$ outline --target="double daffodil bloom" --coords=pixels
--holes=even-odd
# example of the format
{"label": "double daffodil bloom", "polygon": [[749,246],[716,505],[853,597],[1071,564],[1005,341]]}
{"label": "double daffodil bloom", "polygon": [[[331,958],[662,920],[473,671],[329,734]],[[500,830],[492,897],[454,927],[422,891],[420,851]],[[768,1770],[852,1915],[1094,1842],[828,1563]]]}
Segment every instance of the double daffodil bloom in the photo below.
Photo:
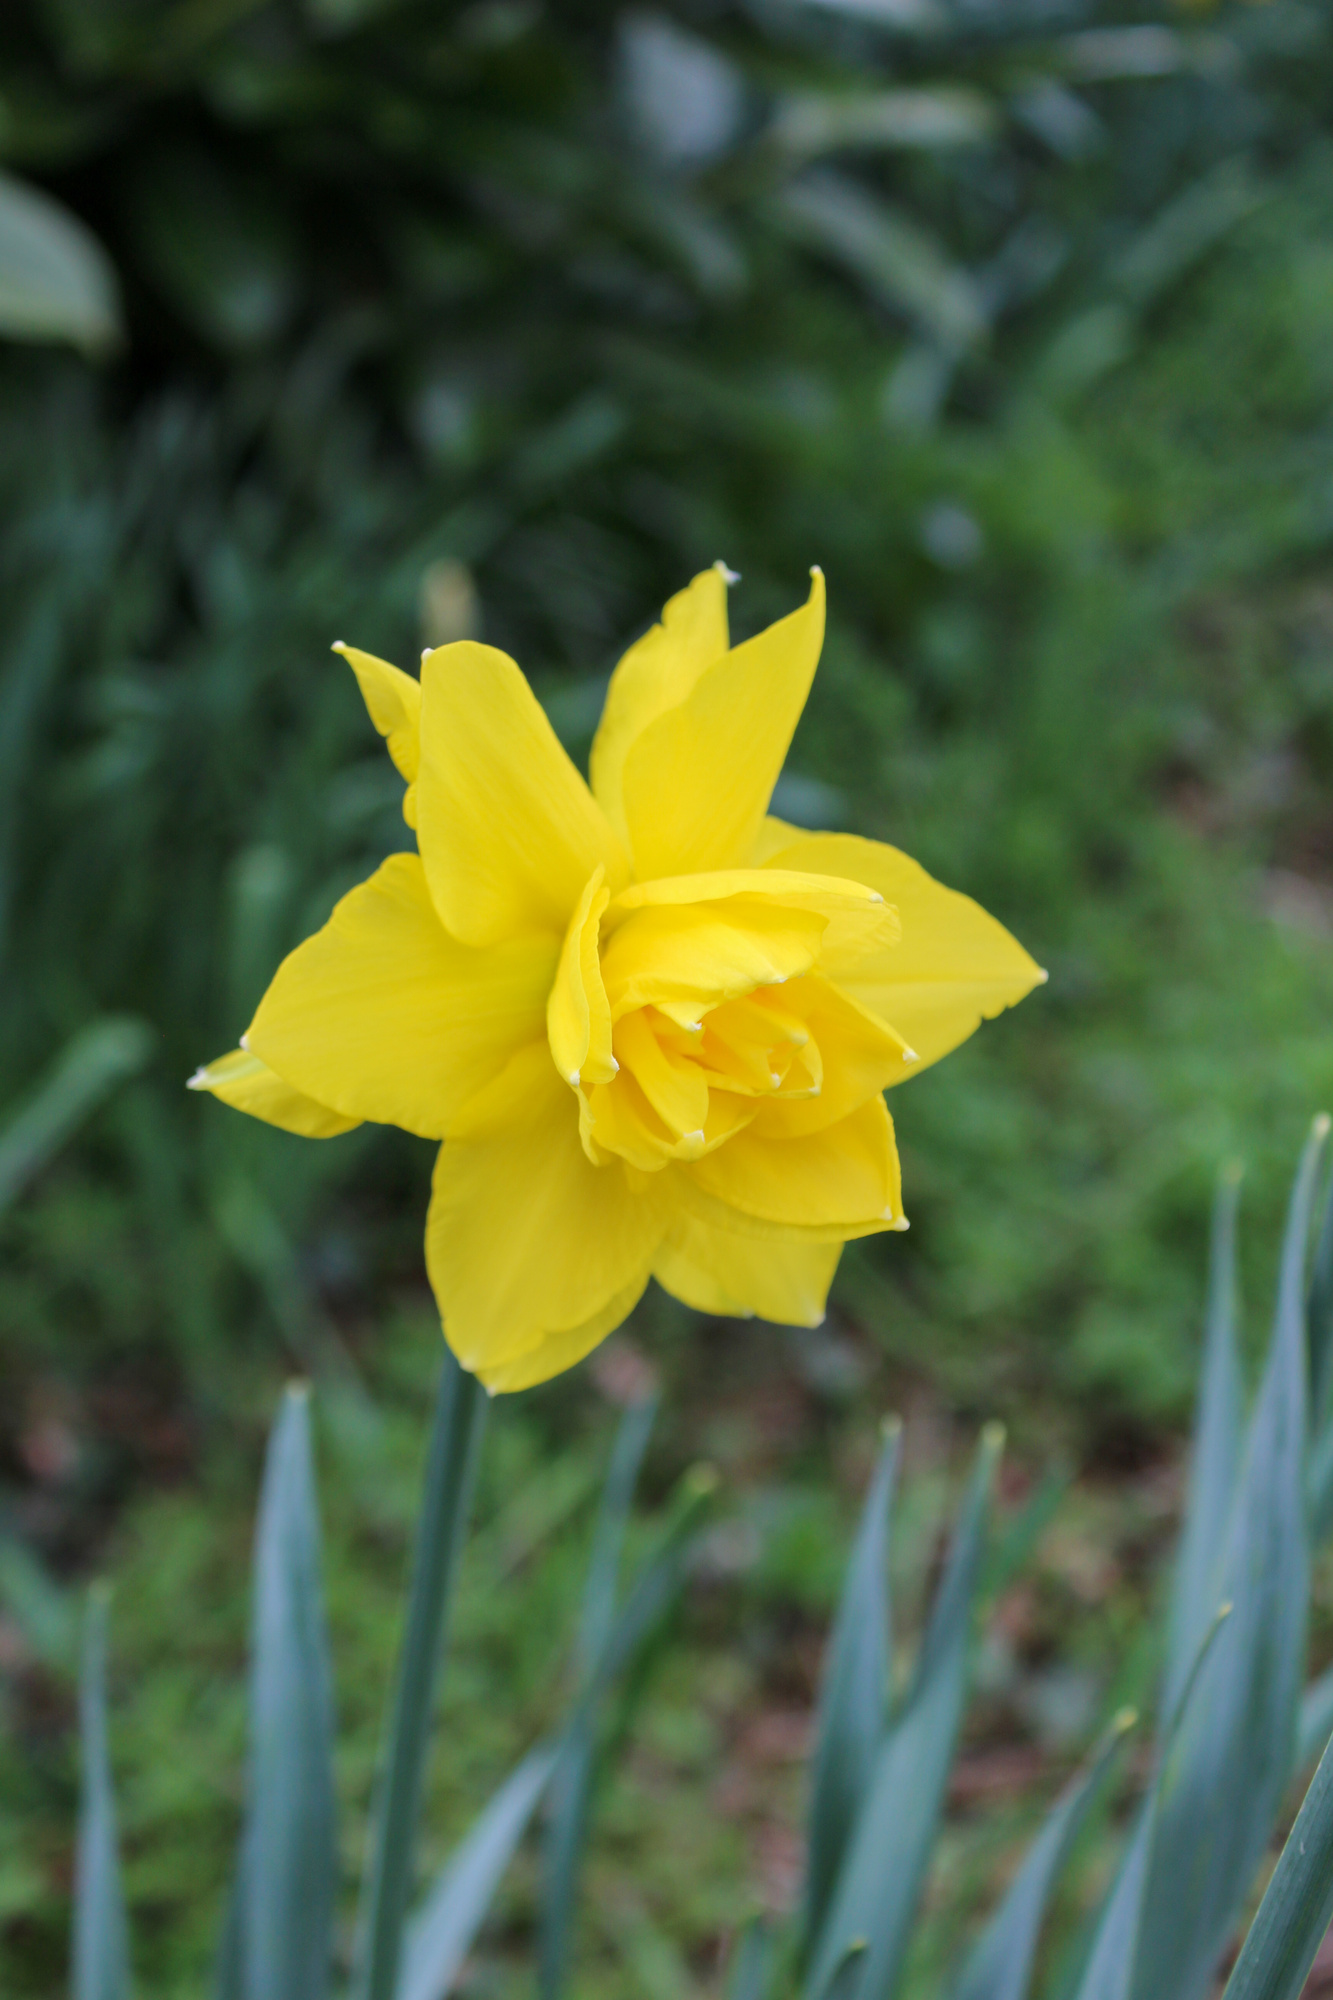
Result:
{"label": "double daffodil bloom", "polygon": [[492,1391],[521,1389],[571,1367],[626,1317],[653,1275],[675,1297],[706,1312],[816,1324],[844,1241],[905,1226],[893,1127],[882,1092],[939,1059],[1045,976],[1000,924],[891,847],[847,834],[809,833],[767,816],[767,806],[818,663],[824,628],[824,578],[815,570],[807,604],[742,645],[729,646],[724,568],[697,576],[614,671],[585,784],[512,659],[470,640],[426,653],[419,682],[375,657],[340,645],[407,790],[403,809],[420,851],[394,854],[282,963],[239,1049],[200,1071],[191,1084],[283,1129],[322,1139],[371,1119],[440,1141],[425,1241],[428,1270],[451,1347]]}

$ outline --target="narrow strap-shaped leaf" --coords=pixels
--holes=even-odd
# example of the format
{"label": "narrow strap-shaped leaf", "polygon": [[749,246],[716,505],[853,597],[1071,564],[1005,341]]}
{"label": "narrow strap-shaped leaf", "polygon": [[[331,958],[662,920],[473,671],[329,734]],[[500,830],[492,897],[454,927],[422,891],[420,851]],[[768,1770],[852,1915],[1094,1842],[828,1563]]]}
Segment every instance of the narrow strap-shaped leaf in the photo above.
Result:
{"label": "narrow strap-shaped leaf", "polygon": [[1333,1913],[1333,1754],[1326,1750],[1316,1771],[1227,1984],[1222,2000],[1298,2000]]}
{"label": "narrow strap-shaped leaf", "polygon": [[441,1992],[438,1968],[460,1933],[463,1911],[474,1933],[544,1785],[548,1783],[571,1733],[590,1727],[595,1709],[615,1677],[633,1661],[681,1585],[687,1553],[703,1506],[717,1483],[708,1467],[696,1467],[682,1480],[666,1525],[653,1550],[640,1566],[595,1658],[589,1662],[584,1688],[561,1740],[532,1754],[491,1804],[413,1921],[408,1934],[408,1962],[395,2000],[416,1999],[418,1977],[433,1992]]}
{"label": "narrow strap-shaped leaf", "polygon": [[1322,1434],[1333,1415],[1333,1313],[1333,1176],[1330,1176],[1325,1195],[1322,1220],[1312,1267],[1307,1303],[1307,1339],[1309,1359],[1312,1429]]}
{"label": "narrow strap-shaped leaf", "polygon": [[[989,1497],[1003,1440],[1002,1428],[988,1425],[923,1643],[912,1690],[877,1754],[870,1786],[841,1869],[829,1913],[813,1948],[805,1989],[806,2000],[828,2000],[839,1974],[849,1983],[839,2000],[888,2000],[898,1980],[947,1785],[966,1689],[973,1602],[982,1554]],[[854,1971],[847,1967],[848,1954],[863,1940],[865,1948]]]}
{"label": "narrow strap-shaped leaf", "polygon": [[1122,1709],[1086,1767],[1066,1788],[1045,1821],[1001,1905],[972,1952],[956,1990],[955,2000],[1027,2000],[1041,1924],[1053,1885],[1062,1870],[1097,1787],[1124,1736],[1138,1721],[1136,1710]]}
{"label": "narrow strap-shaped leaf", "polygon": [[484,1391],[446,1347],[429,1445],[423,1500],[414,1550],[408,1608],[383,1768],[374,1810],[354,1990],[357,2000],[395,2000],[405,1918],[413,1883],[415,1847],[433,1696],[441,1660],[449,1606],[468,1519],[486,1403]]}
{"label": "narrow strap-shaped leaf", "polygon": [[1199,2000],[1211,1988],[1215,1967],[1273,1826],[1296,1746],[1297,1715],[1303,1686],[1309,1571],[1304,1465],[1306,1426],[1305,1264],[1315,1180],[1329,1121],[1320,1118],[1311,1133],[1293,1187],[1281,1262],[1274,1330],[1231,1512],[1222,1571],[1224,1590],[1234,1609],[1202,1669],[1161,1782],[1146,1877],[1131,1995],[1134,2000]]}
{"label": "narrow strap-shaped leaf", "polygon": [[212,1992],[213,2000],[244,2000],[243,1929],[243,1904],[244,1870],[243,1865],[238,1868],[228,1895],[214,1964]]}
{"label": "narrow strap-shaped leaf", "polygon": [[1216,1609],[1210,1626],[1198,1645],[1173,1711],[1169,1711],[1159,1733],[1152,1784],[1139,1809],[1132,1834],[1124,1852],[1110,1893],[1103,1905],[1076,1990],[1075,2000],[1126,2000],[1135,1965],[1146,1870],[1164,1772],[1205,1663],[1233,1607],[1225,1603]]}
{"label": "narrow strap-shaped leaf", "polygon": [[1322,1755],[1333,1732],[1333,1667],[1308,1686],[1302,1699],[1298,1725],[1295,1765],[1298,1770],[1306,1769]]}
{"label": "narrow strap-shaped leaf", "polygon": [[727,1991],[727,2000],[764,2000],[774,1962],[773,1938],[769,1925],[762,1919],[755,1919],[744,1930],[733,1956]]}
{"label": "narrow strap-shaped leaf", "polygon": [[485,1808],[412,1919],[406,1934],[397,2000],[444,2000],[487,1914],[499,1884],[555,1765],[556,1749],[543,1746],[525,1758]]}
{"label": "narrow strap-shaped leaf", "polygon": [[269,1443],[256,1542],[250,1699],[250,1763],[246,1825],[242,1842],[241,1956],[246,2000],[323,2000],[329,1988],[333,1914],[337,1883],[336,1813],[332,1761],[334,1731],[331,1670],[322,1594],[319,1530],[311,1449],[308,1390],[302,1384],[288,1390]]}
{"label": "narrow strap-shaped leaf", "polygon": [[1190,1483],[1173,1587],[1163,1698],[1166,1713],[1175,1707],[1201,1640],[1208,1629],[1223,1589],[1221,1571],[1228,1523],[1239,1474],[1242,1428],[1242,1386],[1238,1344],[1238,1293],[1236,1263],[1236,1221],[1241,1175],[1234,1164],[1220,1174],[1214,1204],[1203,1357],[1196,1411]]}
{"label": "narrow strap-shaped leaf", "polygon": [[886,1425],[880,1454],[868,1491],[831,1638],[820,1691],[810,1808],[806,1898],[807,1935],[816,1936],[825,1917],[843,1854],[863,1801],[885,1725],[891,1645],[891,1610],[888,1575],[889,1514],[899,1458],[901,1426],[896,1420]]}
{"label": "narrow strap-shaped leaf", "polygon": [[[585,1842],[596,1745],[595,1716],[585,1708],[567,1730],[551,1786],[552,1805],[546,1833],[538,1953],[538,1990],[541,2000],[555,2000],[563,1986],[571,1938],[579,1868]],[[578,1651],[581,1678],[585,1683],[604,1649],[615,1620],[616,1591],[624,1539],[637,1480],[657,1408],[653,1398],[628,1410],[618,1430],[599,1510],[581,1616]]]}
{"label": "narrow strap-shaped leaf", "polygon": [[88,1601],[80,1702],[82,1753],[82,1783],[74,1897],[72,2000],[128,2000],[130,1981],[127,1920],[121,1881],[114,1800],[108,1752],[105,1675],[107,1640],[108,1594],[104,1586],[94,1586]]}

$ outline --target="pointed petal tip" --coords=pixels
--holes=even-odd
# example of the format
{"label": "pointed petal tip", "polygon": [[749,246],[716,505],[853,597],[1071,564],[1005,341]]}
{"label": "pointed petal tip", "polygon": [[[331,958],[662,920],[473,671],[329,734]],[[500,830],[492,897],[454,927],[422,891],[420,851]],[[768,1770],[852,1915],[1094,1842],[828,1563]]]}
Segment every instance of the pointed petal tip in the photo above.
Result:
{"label": "pointed petal tip", "polygon": [[208,1088],[207,1079],[208,1074],[207,1067],[200,1065],[186,1081],[185,1088],[189,1090],[199,1090]]}
{"label": "pointed petal tip", "polygon": [[340,654],[345,654],[348,650],[346,643],[340,639],[331,643],[331,651]]}
{"label": "pointed petal tip", "polygon": [[1037,970],[1037,984],[1044,984],[1048,982],[1050,975],[1047,969],[1038,967]]}
{"label": "pointed petal tip", "polygon": [[250,1053],[250,1046],[247,1032],[239,1036],[239,1047],[247,1053]]}
{"label": "pointed petal tip", "polygon": [[906,1217],[900,1215],[895,1218],[892,1208],[886,1208],[883,1212],[883,1219],[889,1223],[891,1230],[897,1233],[904,1233],[910,1229],[910,1223]]}
{"label": "pointed petal tip", "polygon": [[903,1059],[904,1063],[914,1063],[920,1060],[918,1053],[909,1047],[905,1046],[903,1052]]}
{"label": "pointed petal tip", "polygon": [[820,565],[816,564],[811,566],[809,574],[813,578],[818,577],[823,578],[824,573]]}
{"label": "pointed petal tip", "polygon": [[718,558],[712,566],[722,578],[726,585],[733,586],[741,581],[741,575],[730,568],[723,559]]}
{"label": "pointed petal tip", "polygon": [[567,1080],[571,1087],[577,1090],[580,1086],[581,1082],[581,1071],[576,1068],[568,1073]]}

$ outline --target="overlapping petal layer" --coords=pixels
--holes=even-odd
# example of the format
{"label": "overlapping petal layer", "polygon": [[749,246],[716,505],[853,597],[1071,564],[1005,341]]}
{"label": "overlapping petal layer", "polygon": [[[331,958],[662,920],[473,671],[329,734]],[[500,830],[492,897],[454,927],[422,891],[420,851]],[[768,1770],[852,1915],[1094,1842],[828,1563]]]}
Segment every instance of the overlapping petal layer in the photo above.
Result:
{"label": "overlapping petal layer", "polygon": [[1001,925],[892,848],[853,836],[808,834],[764,816],[817,662],[825,618],[820,574],[805,606],[741,646],[729,646],[725,571],[718,565],[681,592],[615,670],[585,785],[512,659],[469,641],[428,654],[419,683],[376,657],[340,645],[407,789],[404,817],[418,829],[420,854],[391,856],[278,971],[240,1050],[199,1073],[193,1084],[287,1130],[328,1137],[368,1118],[441,1139],[427,1229],[427,1265],[451,1345],[492,1390],[518,1390],[572,1365],[630,1312],[651,1276],[699,1310],[817,1324],[843,1241],[905,1225],[897,1152],[882,1092],[936,1060],[1045,976]]}
{"label": "overlapping petal layer", "polygon": [[657,1255],[653,1274],[666,1290],[697,1310],[726,1318],[758,1316],[780,1324],[814,1326],[823,1321],[827,1294],[842,1247],[841,1239],[828,1242],[780,1242],[765,1238],[739,1236],[684,1213],[677,1218]]}
{"label": "overlapping petal layer", "polygon": [[419,857],[398,853],[340,901],[326,926],[289,955],[280,967],[246,1035],[246,1046],[289,1084],[350,1118],[395,1124],[427,1138],[443,1139],[450,1119],[474,1093],[499,1073],[517,1048],[545,1031],[546,1000],[559,949],[555,938],[531,933],[480,949],[460,944],[445,931],[435,912]]}
{"label": "overlapping petal layer", "polygon": [[423,660],[420,765],[417,784],[420,849],[436,910],[450,934],[469,945],[491,944],[525,931],[544,930],[563,936],[572,910],[594,868],[602,864],[612,893],[624,886],[630,873],[623,846],[564,750],[516,663],[495,649],[468,640],[436,649]]}
{"label": "overlapping petal layer", "polygon": [[332,1138],[354,1128],[361,1120],[345,1116],[297,1090],[246,1049],[237,1049],[198,1069],[188,1081],[187,1088],[210,1093],[231,1106],[289,1132],[312,1138]]}
{"label": "overlapping petal layer", "polygon": [[827,938],[820,969],[870,1012],[892,1025],[916,1052],[918,1062],[895,1080],[902,1081],[952,1051],[981,1024],[1016,1003],[1047,976],[1005,928],[971,899],[936,882],[917,862],[889,845],[846,834],[807,834],[789,827],[787,843],[768,846],[778,838],[780,822],[768,822],[757,844],[768,852],[762,867],[780,872],[799,869],[849,875],[877,889],[900,912],[901,942],[866,950],[858,938],[848,949],[838,937]]}
{"label": "overlapping petal layer", "polygon": [[497,1080],[472,1099],[452,1124],[437,1159],[426,1237],[427,1265],[450,1342],[464,1365],[486,1376],[598,1321],[618,1302],[643,1290],[669,1218],[669,1205],[656,1185],[634,1190],[619,1160],[598,1169],[582,1149],[568,1085],[557,1074],[544,1039],[520,1050]]}

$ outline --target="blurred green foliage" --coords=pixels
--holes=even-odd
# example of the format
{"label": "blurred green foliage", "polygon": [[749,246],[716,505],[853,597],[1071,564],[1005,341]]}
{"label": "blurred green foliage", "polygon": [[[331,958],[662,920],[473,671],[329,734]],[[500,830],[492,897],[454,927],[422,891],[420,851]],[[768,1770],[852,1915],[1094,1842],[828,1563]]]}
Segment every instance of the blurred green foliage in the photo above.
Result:
{"label": "blurred green foliage", "polygon": [[306,1363],[329,1345],[329,1298],[377,1296],[387,1266],[416,1256],[402,1221],[424,1187],[423,1153],[385,1135],[312,1148],[222,1117],[178,1090],[194,1063],[232,1044],[275,961],[402,832],[391,775],[329,641],[344,636],[409,663],[422,639],[478,628],[522,659],[575,752],[586,749],[606,671],[668,592],[720,552],[745,574],[737,619],[755,625],[792,602],[811,559],[830,572],[832,635],[781,805],[895,840],[997,910],[1053,970],[1051,988],[897,1103],[914,1236],[849,1256],[843,1297],[909,1353],[928,1324],[938,1362],[979,1406],[1010,1407],[1042,1383],[1110,1425],[1180,1412],[1200,1194],[1222,1149],[1283,1147],[1333,1079],[1326,1021],[1332,610],[1318,578],[1333,522],[1326,420],[1333,285],[1324,12],[1289,1],[1167,22],[1116,10],[765,4],[659,13],[524,5],[52,4],[11,8],[0,31],[0,152],[99,234],[120,277],[127,345],[104,374],[53,351],[12,345],[0,373],[6,625],[0,803],[1,1062],[10,1094],[95,1012],[132,1012],[157,1029],[159,1058],[9,1226],[4,1282],[22,1370],[136,1345],[216,1363],[254,1299]]}
{"label": "blurred green foliage", "polygon": [[[238,1590],[257,1421],[279,1366],[392,1385],[398,1345],[433,1341],[419,1286],[428,1150],[388,1132],[301,1143],[185,1096],[184,1076],[234,1042],[277,959],[403,834],[394,779],[331,641],[342,637],[409,665],[421,646],[474,628],[521,659],[575,755],[585,753],[609,667],[670,592],[719,555],[744,574],[732,611],[744,631],[791,607],[813,560],[830,576],[830,639],[779,806],[894,841],[997,912],[1052,971],[1050,986],[895,1100],[912,1234],[848,1252],[824,1344],[690,1327],[657,1296],[642,1321],[682,1412],[667,1456],[710,1451],[743,1483],[757,1478],[749,1397],[689,1400],[701,1337],[769,1376],[777,1437],[794,1369],[817,1408],[922,1377],[969,1416],[1003,1414],[1036,1459],[1056,1441],[1131,1465],[1187,1406],[1207,1189],[1219,1157],[1249,1156],[1256,1243],[1270,1242],[1287,1160],[1313,1106],[1333,1099],[1333,587],[1332,73],[1325,0],[1181,10],[929,0],[704,0],[653,10],[515,0],[13,0],[0,22],[0,254],[20,235],[25,284],[0,295],[0,599],[0,1122],[9,1130],[107,1015],[149,1024],[153,1052],[0,1220],[0,1593],[9,1612],[42,1599],[10,1524],[59,1569],[102,1550],[110,1509],[146,1483],[195,1482],[132,1506],[144,1659],[175,1657],[177,1605],[196,1607],[198,1650],[170,1698],[202,1733],[236,1731],[240,1700],[207,1693],[238,1655]],[[690,1676],[745,1676],[723,1644],[670,1665],[637,1785],[654,1793],[655,1886],[621,1923],[644,1991],[686,1990],[671,1954],[704,1947],[737,1842],[728,1820],[696,1844],[712,1753]],[[839,1506],[819,1469],[793,1491],[761,1451],[744,1606],[764,1658],[830,1604]],[[60,1734],[14,1781],[42,1832],[6,1847],[0,1890],[31,1992],[49,1991],[62,1875]],[[167,1909],[219,1876],[207,1843],[157,1839],[186,1786],[165,1757],[131,1836],[131,1892]],[[485,1605],[473,1670],[542,1684],[559,1577],[543,1568],[519,1610]],[[510,1415],[516,1479],[578,1476],[587,1392],[575,1382]],[[358,1524],[368,1546],[333,1615],[382,1667],[379,1530]],[[1087,1674],[1089,1585],[1050,1620]],[[621,1847],[650,1839],[634,1787],[609,1806]],[[53,1726],[41,1680],[14,1702],[28,1743]],[[75,225],[39,256],[30,191]],[[138,1743],[169,1741],[168,1698],[143,1694]],[[345,1472],[349,1522],[390,1474]]]}

